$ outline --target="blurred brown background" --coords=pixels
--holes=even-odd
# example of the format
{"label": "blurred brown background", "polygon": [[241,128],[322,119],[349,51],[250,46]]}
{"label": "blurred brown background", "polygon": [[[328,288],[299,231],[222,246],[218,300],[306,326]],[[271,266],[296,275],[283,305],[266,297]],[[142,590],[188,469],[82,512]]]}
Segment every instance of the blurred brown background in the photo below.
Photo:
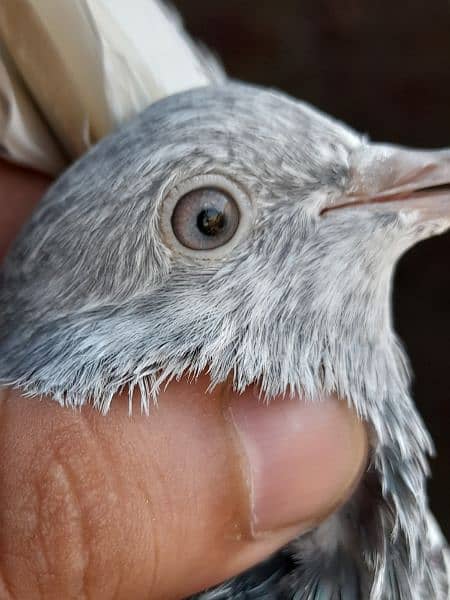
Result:
{"label": "blurred brown background", "polygon": [[[189,30],[218,54],[230,75],[236,78],[279,88],[311,103],[369,135],[372,139],[422,147],[450,146],[450,1],[444,0],[270,0],[238,1],[174,0]],[[414,392],[421,411],[431,431],[437,447],[438,457],[432,464],[433,478],[430,484],[432,506],[448,537],[450,536],[450,234],[421,243],[404,257],[397,271],[395,294],[395,325],[407,347],[415,373]]]}

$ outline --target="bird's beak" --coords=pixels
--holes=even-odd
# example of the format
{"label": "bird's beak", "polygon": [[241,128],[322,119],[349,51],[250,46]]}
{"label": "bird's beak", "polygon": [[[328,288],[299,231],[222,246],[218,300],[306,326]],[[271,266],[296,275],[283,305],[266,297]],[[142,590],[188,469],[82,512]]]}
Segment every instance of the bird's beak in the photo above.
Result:
{"label": "bird's beak", "polygon": [[373,210],[410,212],[414,211],[419,222],[440,222],[441,225],[450,224],[450,149],[433,151],[408,149],[394,146],[373,144],[363,147],[355,153],[352,162],[353,177],[351,189],[344,199],[326,208],[326,212],[363,205]]}

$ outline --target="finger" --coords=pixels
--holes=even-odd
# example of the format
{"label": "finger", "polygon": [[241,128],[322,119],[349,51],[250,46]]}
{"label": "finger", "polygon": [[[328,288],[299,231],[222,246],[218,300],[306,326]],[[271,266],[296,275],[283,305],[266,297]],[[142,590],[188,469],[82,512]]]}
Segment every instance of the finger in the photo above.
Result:
{"label": "finger", "polygon": [[158,407],[147,417],[136,411],[129,417],[127,400],[118,398],[106,417],[86,407],[79,411],[59,408],[54,402],[25,399],[12,392],[0,402],[0,482],[0,582],[0,597],[36,598],[91,597],[102,599],[169,599],[183,597],[224,580],[267,557],[294,536],[317,523],[347,498],[365,465],[367,442],[364,428],[342,402],[330,398],[308,407],[297,399],[276,399],[268,406],[258,404],[254,390],[249,389],[242,397],[221,388],[206,394],[206,377],[191,385],[185,381],[173,383],[161,394]]}
{"label": "finger", "polygon": [[0,261],[10,244],[17,235],[19,230],[23,223],[30,215],[34,207],[47,189],[51,182],[49,177],[38,172],[22,168],[7,162],[0,160]]}

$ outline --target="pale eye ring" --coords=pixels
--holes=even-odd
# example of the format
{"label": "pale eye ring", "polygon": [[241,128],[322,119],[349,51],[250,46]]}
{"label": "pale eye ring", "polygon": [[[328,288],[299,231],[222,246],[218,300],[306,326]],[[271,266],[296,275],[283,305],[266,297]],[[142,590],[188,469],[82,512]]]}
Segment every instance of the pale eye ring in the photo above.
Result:
{"label": "pale eye ring", "polygon": [[185,254],[206,258],[216,257],[227,252],[241,240],[248,230],[249,226],[253,220],[253,206],[244,190],[234,182],[220,175],[208,175],[196,177],[182,183],[164,200],[162,221],[163,229],[166,240],[172,248]]}

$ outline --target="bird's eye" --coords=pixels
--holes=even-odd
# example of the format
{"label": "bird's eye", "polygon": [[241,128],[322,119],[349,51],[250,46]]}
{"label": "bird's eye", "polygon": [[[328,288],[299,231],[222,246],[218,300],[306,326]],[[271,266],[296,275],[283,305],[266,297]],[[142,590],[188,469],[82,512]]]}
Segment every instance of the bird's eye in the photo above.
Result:
{"label": "bird's eye", "polygon": [[236,245],[245,234],[253,220],[253,206],[247,195],[240,186],[220,175],[206,175],[196,177],[180,184],[166,199],[163,205],[162,226],[166,240],[177,252],[202,258],[212,258],[223,254]]}
{"label": "bird's eye", "polygon": [[239,209],[235,201],[228,193],[216,188],[201,188],[189,192],[179,199],[172,214],[172,227],[175,235],[182,245],[193,250],[206,250],[216,248],[225,244],[232,238],[238,228],[240,216]]}

